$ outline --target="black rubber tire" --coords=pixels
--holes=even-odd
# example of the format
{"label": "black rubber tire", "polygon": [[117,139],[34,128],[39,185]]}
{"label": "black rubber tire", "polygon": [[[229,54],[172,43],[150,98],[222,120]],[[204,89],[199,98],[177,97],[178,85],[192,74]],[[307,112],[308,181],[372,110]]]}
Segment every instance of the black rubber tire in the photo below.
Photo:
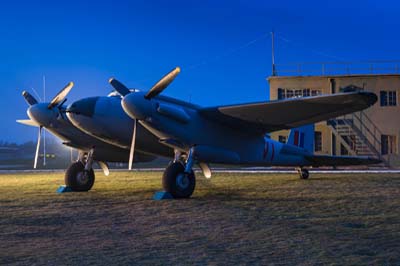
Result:
{"label": "black rubber tire", "polygon": [[180,174],[184,174],[184,167],[182,163],[178,162],[174,162],[169,165],[164,171],[162,183],[163,183],[163,187],[165,191],[170,193],[175,198],[190,198],[194,191],[196,183],[194,171],[187,175],[187,181],[189,182],[185,188],[182,187],[177,184],[177,179]]}
{"label": "black rubber tire", "polygon": [[300,172],[300,178],[303,179],[308,179],[309,177],[309,171],[306,169],[301,169]]}
{"label": "black rubber tire", "polygon": [[87,179],[86,177],[83,183],[81,179],[77,178],[85,172],[84,166],[82,162],[75,162],[68,167],[65,174],[65,185],[69,187],[74,191],[89,191],[92,187],[94,185],[95,179],[95,175],[93,169],[86,171]]}

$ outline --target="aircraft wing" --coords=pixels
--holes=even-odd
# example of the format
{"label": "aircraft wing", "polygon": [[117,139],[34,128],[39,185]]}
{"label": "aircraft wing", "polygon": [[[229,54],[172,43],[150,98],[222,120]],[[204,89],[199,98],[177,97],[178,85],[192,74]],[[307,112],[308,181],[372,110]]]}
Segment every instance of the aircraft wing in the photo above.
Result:
{"label": "aircraft wing", "polygon": [[31,126],[39,127],[40,125],[34,121],[29,119],[22,119],[20,120],[16,120],[17,123],[18,121],[18,123],[26,125]]}
{"label": "aircraft wing", "polygon": [[311,162],[313,166],[341,166],[362,165],[377,164],[382,163],[382,161],[378,159],[370,157],[360,156],[357,157],[353,156],[339,156],[317,155],[308,155],[310,156],[305,156],[306,159]]}
{"label": "aircraft wing", "polygon": [[284,129],[289,129],[326,120],[350,113],[362,110],[374,104],[377,100],[377,96],[373,92],[360,91],[358,92],[342,93],[300,98],[294,98],[265,102],[217,107],[205,108],[200,109],[198,112],[210,119],[228,125],[239,130],[248,131],[258,131],[261,133],[266,133]]}

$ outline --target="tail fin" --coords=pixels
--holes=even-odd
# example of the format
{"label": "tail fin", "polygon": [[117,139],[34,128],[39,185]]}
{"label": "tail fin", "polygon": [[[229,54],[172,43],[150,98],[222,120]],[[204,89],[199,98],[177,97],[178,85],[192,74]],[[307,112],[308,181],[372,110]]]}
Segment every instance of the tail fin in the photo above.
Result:
{"label": "tail fin", "polygon": [[312,153],[314,152],[314,128],[315,128],[314,124],[310,124],[300,127],[291,129],[287,143],[288,144],[296,146],[303,148]]}

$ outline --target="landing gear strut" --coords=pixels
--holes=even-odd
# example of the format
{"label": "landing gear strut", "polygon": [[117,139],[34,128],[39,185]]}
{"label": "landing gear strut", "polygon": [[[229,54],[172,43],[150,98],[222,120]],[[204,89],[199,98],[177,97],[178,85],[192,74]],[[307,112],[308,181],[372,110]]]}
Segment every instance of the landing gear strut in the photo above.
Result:
{"label": "landing gear strut", "polygon": [[77,161],[71,164],[66,171],[65,176],[65,185],[69,187],[74,191],[89,191],[92,187],[95,181],[95,176],[94,172],[92,168],[93,160],[93,156],[94,148],[88,153],[86,157],[85,154],[80,152],[79,156]]}
{"label": "landing gear strut", "polygon": [[300,176],[301,179],[308,179],[309,177],[309,171],[307,169],[303,168],[298,168],[298,172]]}
{"label": "landing gear strut", "polygon": [[164,172],[163,177],[163,187],[165,191],[170,193],[174,198],[189,198],[192,194],[195,188],[196,181],[195,179],[195,175],[192,169],[194,161],[193,147],[189,152],[187,157],[186,162],[183,161],[179,152],[175,152],[175,158],[173,162],[169,164],[169,165]]}

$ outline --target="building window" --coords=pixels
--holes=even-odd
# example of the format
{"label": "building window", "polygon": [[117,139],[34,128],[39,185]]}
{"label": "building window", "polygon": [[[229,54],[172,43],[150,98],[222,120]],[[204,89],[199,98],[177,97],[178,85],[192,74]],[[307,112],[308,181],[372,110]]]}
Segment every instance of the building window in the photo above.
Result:
{"label": "building window", "polygon": [[280,141],[278,142],[285,143],[287,142],[287,137],[285,136],[279,135],[278,140]]}
{"label": "building window", "polygon": [[303,97],[303,95],[302,90],[295,90],[295,96],[293,97]]}
{"label": "building window", "polygon": [[397,146],[396,141],[396,136],[388,135],[381,135],[381,153],[382,155],[393,154],[397,153],[396,148]]}
{"label": "building window", "polygon": [[297,97],[306,97],[320,95],[322,94],[322,91],[320,90],[315,89],[311,90],[310,88],[300,89],[292,89],[278,88],[278,100],[279,100]]}
{"label": "building window", "polygon": [[321,92],[321,90],[312,90],[311,92],[311,96],[315,96],[323,94]]}
{"label": "building window", "polygon": [[322,133],[319,131],[315,131],[314,136],[314,150],[315,152],[322,151]]}
{"label": "building window", "polygon": [[396,91],[389,91],[388,94],[388,105],[391,106],[396,106],[397,104],[397,98]]}
{"label": "building window", "polygon": [[310,90],[311,89],[303,89],[303,97],[307,97],[311,95]]}
{"label": "building window", "polygon": [[286,98],[293,98],[294,96],[293,90],[291,89],[286,89]]}
{"label": "building window", "polygon": [[380,91],[380,102],[381,106],[396,106],[397,104],[397,95],[396,91]]}
{"label": "building window", "polygon": [[285,91],[285,90],[281,88],[278,88],[278,100],[284,99],[285,97],[285,93],[284,95]]}

